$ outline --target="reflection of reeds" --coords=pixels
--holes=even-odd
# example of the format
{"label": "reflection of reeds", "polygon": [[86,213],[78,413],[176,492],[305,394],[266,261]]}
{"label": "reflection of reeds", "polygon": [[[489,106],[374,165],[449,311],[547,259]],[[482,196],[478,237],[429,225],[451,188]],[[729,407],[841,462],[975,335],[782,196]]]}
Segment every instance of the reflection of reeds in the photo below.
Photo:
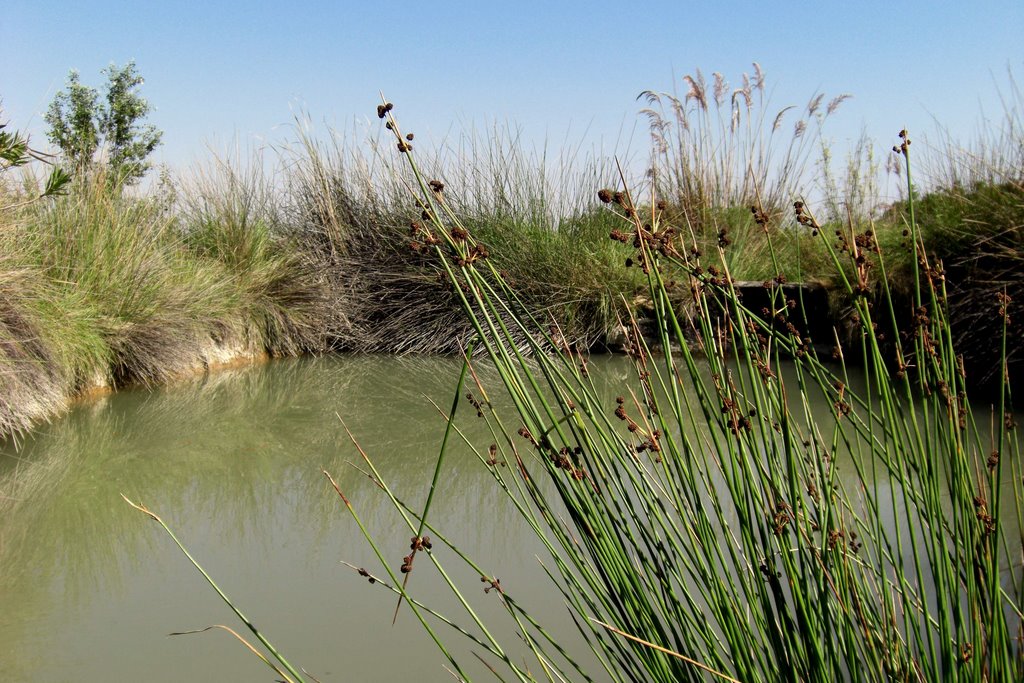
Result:
{"label": "reflection of reeds", "polygon": [[[855,312],[859,346],[837,344],[834,366],[819,360],[794,301],[785,299],[782,272],[764,283],[774,302],[762,312],[744,308],[725,258],[730,241],[720,239],[718,265],[707,265],[689,236],[666,223],[656,200],[644,206],[627,192],[615,193],[613,205],[628,231],[619,233],[648,282],[662,354],[654,354],[634,322],[627,347],[638,374],[611,406],[601,401],[588,377],[587,360],[526,309],[464,224],[421,174],[388,105],[380,112],[399,144],[425,216],[422,229],[516,410],[510,415],[474,398],[494,432],[494,447],[479,446],[479,459],[547,548],[550,573],[613,680],[705,680],[706,673],[732,680],[1019,680],[1024,674],[1019,637],[1024,609],[1020,542],[1022,490],[1019,446],[1004,376],[992,425],[975,422],[947,320],[943,274],[926,256],[910,203],[909,237],[915,248],[912,322],[903,325],[886,279],[886,258],[870,229],[840,230],[840,249],[822,237]],[[462,614],[491,663],[518,680],[535,680],[534,669],[565,680],[579,675],[578,664],[491,576],[452,546],[501,602],[536,661],[527,667],[510,656],[468,605]],[[687,275],[696,313],[683,319],[672,305],[664,273],[669,263]],[[866,386],[861,391],[849,383],[844,360],[854,352],[862,357]],[[840,478],[836,459],[844,443],[852,453],[854,475]],[[806,205],[797,204],[797,220],[818,235],[824,232]],[[808,398],[821,391],[831,398],[827,416],[813,415]],[[909,138],[904,130],[895,151],[905,163],[911,197]],[[528,364],[517,348],[523,339],[534,341],[535,362]],[[384,563],[391,587],[400,585],[390,557]],[[795,380],[779,372],[783,359],[793,359]],[[901,329],[887,341],[876,321]],[[879,305],[867,300],[876,282],[882,293]],[[461,602],[467,589],[452,581],[450,590]],[[755,192],[755,218],[767,215]],[[703,83],[692,81],[696,98],[705,97]],[[1010,301],[1000,308],[1004,333]],[[374,473],[390,497],[395,489]],[[767,251],[778,269],[770,238]]]}
{"label": "reflection of reeds", "polygon": [[[304,620],[315,612],[331,633],[363,630],[367,612],[352,606],[372,600],[359,586],[337,584],[337,558],[362,559],[353,544],[355,531],[326,492],[318,467],[328,467],[364,511],[373,532],[390,538],[402,533],[384,507],[366,510],[378,500],[371,482],[346,463],[354,456],[339,446],[339,413],[379,456],[378,463],[402,489],[413,491],[432,466],[431,449],[443,421],[424,397],[443,401],[458,363],[445,357],[327,356],[226,371],[156,390],[126,390],[74,408],[68,415],[28,436],[18,451],[8,444],[0,456],[0,598],[5,607],[0,636],[27,660],[42,647],[31,634],[53,629],[55,616],[71,630],[112,610],[139,616],[150,632],[151,666],[171,672],[178,643],[166,644],[166,631],[207,624],[200,612],[191,611],[198,588],[180,558],[171,553],[149,525],[120,502],[120,491],[161,510],[203,562],[225,582],[225,587],[277,635],[278,609],[251,601],[266,590],[252,585],[272,571],[296,586],[286,601],[322,603],[292,578],[318,571],[318,588],[330,583],[347,616],[342,624],[318,607],[302,610]],[[492,496],[487,473],[476,468],[474,456],[461,446],[453,450],[433,514],[472,549],[494,547],[493,533],[477,517],[510,530],[501,553],[503,564],[530,565],[537,543],[513,529],[515,509]],[[115,659],[122,647],[116,631],[95,636],[93,661]],[[306,665],[333,666],[328,647],[321,658],[302,657]],[[474,418],[462,427],[479,439],[485,426]],[[320,642],[305,632],[301,641]]]}
{"label": "reflection of reeds", "polygon": [[[422,396],[441,397],[454,362],[446,359],[360,356],[317,358],[221,372],[156,391],[128,390],[79,406],[66,417],[29,436],[19,448],[9,443],[0,453],[0,582],[9,590],[29,584],[42,568],[56,577],[65,571],[70,601],[79,590],[89,593],[98,583],[117,584],[121,568],[136,565],[151,541],[144,528],[114,502],[122,490],[171,512],[190,528],[214,520],[227,536],[264,543],[277,519],[302,519],[322,537],[333,524],[334,504],[324,497],[318,466],[346,471],[343,481],[351,488],[362,476],[343,467],[346,458],[337,447],[338,414],[363,434],[383,422],[393,426],[369,442],[376,451],[388,453],[384,464],[410,487],[431,460],[423,445],[441,422]],[[478,487],[457,488],[445,489],[472,510],[485,506],[484,492]],[[107,563],[108,558],[125,556],[126,563]]]}

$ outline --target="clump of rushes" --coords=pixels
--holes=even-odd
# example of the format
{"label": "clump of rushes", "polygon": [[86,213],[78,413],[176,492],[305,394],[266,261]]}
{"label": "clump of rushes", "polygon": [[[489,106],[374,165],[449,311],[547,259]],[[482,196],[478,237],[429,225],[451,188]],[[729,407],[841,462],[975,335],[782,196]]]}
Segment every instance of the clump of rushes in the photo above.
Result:
{"label": "clump of rushes", "polygon": [[[1024,281],[1020,276],[1024,252],[1024,138],[1024,96],[1010,72],[1008,88],[998,94],[1003,104],[1002,121],[997,116],[985,126],[976,139],[965,148],[948,138],[936,148],[924,150],[930,157],[926,165],[932,190],[915,203],[915,216],[930,254],[942,259],[949,282],[950,318],[956,343],[963,353],[968,372],[991,383],[1002,370],[997,344],[991,343],[1000,337],[1002,320],[992,312],[998,309],[997,295],[1004,294],[1016,301],[1024,301]],[[1011,344],[1007,353],[1011,378],[1018,382],[1024,375],[1019,346]],[[1009,327],[1012,337],[1017,339],[1024,331],[1024,316],[1010,316]],[[888,212],[897,218],[908,209],[905,202],[898,202]]]}
{"label": "clump of rushes", "polygon": [[[429,529],[437,546],[480,576],[489,597],[500,601],[536,662],[526,662],[494,637],[436,553],[424,551],[476,626],[472,632],[450,614],[441,621],[474,640],[480,657],[504,680],[590,680],[592,675],[616,681],[938,680],[1005,681],[1024,679],[1021,641],[1024,586],[1021,564],[1022,478],[1019,443],[1005,376],[992,414],[975,416],[946,316],[944,273],[924,252],[910,201],[908,237],[916,247],[912,321],[884,344],[879,329],[906,319],[888,288],[885,253],[865,232],[842,233],[838,249],[803,202],[795,207],[799,222],[812,229],[835,264],[853,307],[860,344],[849,349],[836,342],[836,363],[820,358],[801,330],[798,309],[784,295],[785,278],[767,237],[775,275],[764,282],[773,302],[767,316],[744,307],[719,244],[717,265],[704,265],[695,240],[668,227],[656,197],[641,205],[626,189],[598,193],[622,221],[611,237],[625,244],[646,278],[659,354],[634,319],[625,321],[635,377],[610,406],[596,393],[577,350],[559,343],[556,328],[531,316],[476,240],[421,173],[412,152],[403,153],[428,232],[439,239],[430,245],[516,412],[503,416],[466,360],[493,436],[486,445],[469,444],[550,554],[549,571],[597,657],[601,672],[588,672],[516,601],[513,581],[499,584],[495,571],[462,554],[456,543],[401,500],[367,456],[371,473],[413,532],[413,545]],[[424,624],[431,609],[417,598],[375,540],[367,536],[387,572],[387,579],[353,567],[377,586],[402,596]],[[693,313],[684,318],[671,303],[668,272],[684,273],[694,297]],[[897,145],[911,196],[909,136]],[[1004,359],[1013,301],[1001,298]],[[849,354],[859,354],[864,377],[850,377],[844,363]],[[824,414],[811,410],[809,395],[827,395],[832,408]],[[458,676],[466,675],[435,630],[430,631]],[[397,119],[386,108],[387,127],[402,141]],[[861,290],[878,286],[881,300],[870,302]],[[464,391],[460,379],[448,424]],[[755,197],[753,216],[769,212]]]}

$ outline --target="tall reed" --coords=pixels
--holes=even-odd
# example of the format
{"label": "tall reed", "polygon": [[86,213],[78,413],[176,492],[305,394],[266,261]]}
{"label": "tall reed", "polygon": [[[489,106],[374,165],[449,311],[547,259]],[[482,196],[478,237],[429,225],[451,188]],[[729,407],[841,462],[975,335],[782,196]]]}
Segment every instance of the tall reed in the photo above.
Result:
{"label": "tall reed", "polygon": [[[925,147],[925,165],[932,191],[923,195],[917,205],[917,218],[928,245],[944,262],[950,277],[950,316],[957,344],[964,353],[967,365],[978,377],[995,378],[1002,370],[998,345],[991,342],[1001,336],[1001,322],[984,314],[999,291],[1020,302],[1024,296],[1020,275],[1024,259],[1024,97],[1010,69],[1005,87],[999,88],[1002,114],[985,120],[983,128],[965,143],[958,143],[949,132],[942,135],[938,144]],[[1017,345],[1011,344],[1007,352],[1011,375],[1019,380],[1024,371]],[[1011,316],[1008,322],[1012,338],[1018,338],[1024,330],[1018,316]]]}
{"label": "tall reed", "polygon": [[[645,276],[656,317],[652,336],[630,321],[629,352],[637,373],[612,406],[602,401],[589,377],[586,356],[563,341],[557,328],[531,314],[474,235],[447,203],[442,181],[424,176],[387,102],[378,109],[405,160],[421,217],[416,233],[450,283],[501,383],[498,388],[477,385],[468,400],[492,429],[493,444],[469,444],[546,548],[545,566],[600,663],[601,672],[589,672],[525,611],[492,571],[460,552],[457,543],[404,503],[365,454],[369,470],[414,534],[401,568],[368,536],[383,564],[383,575],[358,568],[373,584],[402,596],[435,637],[457,676],[467,676],[425,616],[434,612],[415,594],[414,561],[424,554],[465,609],[462,618],[440,617],[475,642],[489,668],[517,680],[767,680],[1020,680],[1024,672],[1020,639],[1024,596],[1020,451],[1008,382],[1001,376],[993,409],[976,413],[966,394],[966,380],[946,315],[946,285],[942,269],[924,250],[914,214],[909,139],[904,131],[894,151],[905,164],[914,286],[910,325],[888,287],[886,254],[871,230],[851,224],[828,236],[803,202],[796,202],[794,219],[824,242],[855,312],[855,343],[834,343],[833,358],[820,358],[795,301],[784,296],[782,273],[764,283],[773,303],[760,312],[747,309],[735,290],[726,243],[710,254],[697,248],[689,225],[668,225],[656,194],[645,202],[624,189],[602,193],[622,222],[612,234]],[[525,664],[491,633],[447,568],[447,558],[468,566],[502,605],[535,661]],[[672,305],[669,266],[684,273],[695,305],[691,316]],[[1004,359],[1011,300],[1003,296],[991,303],[990,315],[1002,320]],[[504,416],[488,398],[494,390],[507,393],[516,413]],[[825,416],[811,410],[810,397],[823,392],[832,405]],[[758,225],[768,223],[767,209],[758,201],[753,214]],[[855,358],[864,373],[857,381],[846,365]],[[867,297],[876,285],[882,292],[880,305]]]}
{"label": "tall reed", "polygon": [[721,73],[714,71],[710,85],[699,69],[682,79],[687,87],[686,93],[645,91],[639,96],[648,106],[641,111],[648,119],[653,146],[652,171],[659,196],[683,211],[692,223],[699,224],[711,212],[723,208],[748,207],[758,201],[769,215],[784,211],[788,202],[807,185],[822,126],[850,96],[844,93],[826,101],[823,93],[814,94],[803,109],[792,105],[773,111],[766,89],[766,77],[759,64],[753,63],[753,75],[744,73],[738,86],[733,88]]}

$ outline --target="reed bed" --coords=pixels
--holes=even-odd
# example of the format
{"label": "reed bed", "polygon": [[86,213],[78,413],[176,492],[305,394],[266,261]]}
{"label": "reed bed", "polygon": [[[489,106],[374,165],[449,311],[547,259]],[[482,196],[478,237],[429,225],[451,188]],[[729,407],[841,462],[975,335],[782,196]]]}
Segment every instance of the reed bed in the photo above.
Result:
{"label": "reed bed", "polygon": [[[421,162],[386,101],[378,110],[390,137],[367,158],[302,137],[288,167],[287,199],[279,212],[216,209],[212,215],[241,214],[238,225],[265,225],[303,253],[308,272],[322,274],[330,290],[336,349],[459,350],[465,357],[424,509],[412,508],[352,437],[366,469],[410,529],[410,552],[398,562],[367,534],[382,568],[352,568],[422,621],[457,679],[468,679],[467,669],[446,644],[446,628],[467,639],[500,680],[1019,680],[1024,674],[1022,654],[1022,476],[1009,370],[1014,338],[1014,297],[1007,284],[974,305],[974,315],[992,326],[986,342],[999,352],[986,406],[970,400],[972,374],[954,324],[955,266],[936,258],[934,238],[945,233],[928,223],[947,203],[936,191],[922,197],[911,177],[910,139],[902,131],[892,157],[906,183],[905,201],[881,209],[873,180],[878,164],[867,142],[847,169],[847,188],[826,175],[820,221],[799,194],[809,156],[808,130],[833,114],[844,98],[813,98],[785,141],[763,103],[763,76],[759,72],[731,94],[720,76],[711,95],[697,73],[685,97],[647,93],[656,155],[643,194],[632,194],[627,176],[590,189],[591,197],[560,217],[547,210],[545,183],[498,171],[521,162],[499,154],[470,191],[457,192],[465,177],[433,158]],[[469,557],[429,519],[432,497],[450,445],[461,434],[455,414],[468,409],[490,427],[492,441],[470,446],[546,549],[544,567],[561,592],[599,667],[593,672],[526,611],[499,568]],[[590,379],[586,362],[593,320],[622,327],[636,376],[613,403],[601,398]],[[801,303],[787,294],[786,283],[824,274],[847,306],[831,339],[811,339]],[[248,228],[224,245],[200,205],[185,243],[219,263],[255,251]],[[443,616],[414,590],[419,571],[436,571],[464,612]],[[519,638],[516,646],[500,640],[474,607],[479,599],[499,601]],[[285,681],[306,679],[246,622],[267,648],[264,661]],[[754,310],[735,288],[743,278],[760,280],[771,304]],[[481,578],[473,590],[452,580],[455,566]],[[396,147],[406,167],[395,169],[379,155]],[[812,411],[809,396],[828,396],[827,414]],[[516,408],[507,414],[488,398],[500,393]],[[359,513],[335,483],[343,504],[359,522]],[[499,383],[485,386],[479,378],[497,373]],[[667,105],[675,123],[654,107]],[[971,209],[955,220],[970,223]]]}
{"label": "reed bed", "polygon": [[[66,184],[67,196],[40,200],[9,172],[2,173],[0,224],[4,341],[0,435],[15,434],[60,411],[69,398],[88,386],[161,381],[235,353],[279,355],[327,351],[415,353],[455,352],[475,334],[458,297],[427,249],[410,250],[411,232],[421,210],[409,206],[408,183],[390,166],[391,141],[348,134],[315,139],[307,121],[299,119],[294,143],[274,151],[274,157],[217,159],[177,180],[167,177],[144,194],[131,194],[101,179]],[[857,146],[843,173],[835,173],[823,131],[847,96],[813,95],[805,106],[773,107],[757,64],[732,87],[720,72],[706,80],[699,70],[682,78],[684,92],[642,92],[642,114],[651,126],[652,154],[646,167],[627,183],[664,202],[660,220],[686,228],[697,252],[722,254],[733,279],[760,282],[782,275],[792,282],[818,282],[833,292],[834,315],[844,335],[855,311],[843,301],[841,280],[855,277],[855,263],[833,260],[824,242],[799,225],[790,204],[807,187],[820,208],[823,235],[870,231],[885,253],[893,297],[912,301],[914,252],[906,247],[905,205],[884,196],[879,179],[881,163],[869,139]],[[556,326],[569,344],[597,348],[621,336],[620,320],[651,317],[653,303],[641,274],[606,236],[618,226],[597,199],[597,190],[620,182],[612,159],[571,147],[558,153],[526,146],[513,126],[447,140],[417,152],[424,175],[444,179],[447,206],[480,242],[490,247],[491,260],[532,316]],[[950,139],[927,158],[928,190],[918,203],[920,236],[957,280],[951,294],[951,321],[959,346],[978,379],[999,373],[998,332],[984,312],[999,289],[1016,299],[1022,201],[1020,93],[1010,74],[1002,119],[964,148]],[[668,262],[666,277],[677,306],[691,306],[685,271]],[[1011,344],[1010,372],[1019,367]],[[900,305],[901,325],[912,307]]]}
{"label": "reed bed", "polygon": [[[131,383],[158,383],[237,357],[322,350],[325,326],[317,309],[324,290],[299,256],[259,221],[247,226],[233,201],[240,201],[240,191],[222,187],[216,198],[223,203],[214,218],[211,207],[182,212],[161,194],[137,197],[113,191],[102,177],[78,183],[68,195],[0,215],[0,278],[5,289],[2,336],[8,341],[2,349],[0,436],[16,434],[59,411],[73,396],[97,387],[116,387]],[[211,195],[192,194],[196,204]]]}
{"label": "reed bed", "polygon": [[[908,182],[908,221],[915,276],[912,323],[907,328],[886,284],[886,255],[869,231],[841,233],[837,250],[807,206],[797,202],[794,218],[821,238],[840,273],[847,258],[855,274],[842,282],[857,314],[857,344],[836,343],[832,358],[819,358],[792,301],[784,299],[779,278],[764,284],[775,296],[769,311],[744,308],[727,265],[727,246],[702,254],[685,227],[663,223],[656,194],[645,207],[625,189],[603,193],[623,223],[615,235],[645,275],[655,310],[657,353],[633,323],[629,349],[637,374],[612,405],[602,403],[588,377],[585,354],[563,343],[548,325],[530,315],[489,257],[489,252],[449,208],[437,181],[422,175],[387,102],[379,108],[407,164],[425,218],[420,230],[457,292],[481,346],[502,380],[497,388],[478,385],[468,351],[436,468],[439,473],[462,395],[493,430],[493,445],[471,444],[501,493],[508,495],[549,552],[543,562],[602,666],[587,673],[500,583],[501,570],[460,554],[457,543],[429,524],[430,495],[422,512],[408,507],[365,453],[367,470],[407,522],[413,540],[400,566],[367,534],[382,563],[381,574],[354,567],[376,587],[397,595],[432,633],[456,678],[467,679],[465,668],[446,648],[442,628],[451,626],[475,643],[479,655],[500,680],[921,680],[1019,680],[1024,673],[1021,640],[1023,593],[1020,450],[1005,373],[992,408],[975,413],[948,323],[944,271],[925,251],[915,218],[908,135],[902,131],[896,148]],[[450,580],[450,563],[469,565],[493,600],[500,600],[532,659],[515,658],[474,612],[468,588]],[[460,617],[440,616],[415,595],[415,570],[438,572],[465,610]],[[687,273],[695,314],[679,315],[665,279],[668,264]],[[1011,303],[1004,295],[988,313],[1002,322],[1004,362]],[[829,415],[812,414],[807,397],[819,391],[833,399]],[[487,397],[500,390],[516,405],[514,414],[499,414]],[[851,386],[845,364],[857,361],[863,366],[863,386]],[[531,340],[532,360],[520,353],[521,339]],[[883,306],[867,297],[877,280]],[[850,457],[854,471],[841,474],[838,461]],[[878,322],[900,328],[887,340]]]}
{"label": "reed bed", "polygon": [[[350,135],[314,139],[307,121],[298,120],[294,144],[277,150],[269,162],[257,150],[249,159],[217,158],[177,180],[166,176],[149,191],[135,195],[99,178],[71,183],[66,197],[25,203],[10,174],[4,174],[4,206],[19,207],[0,215],[6,288],[5,334],[21,349],[5,355],[0,435],[13,435],[58,412],[75,394],[92,387],[163,381],[232,357],[330,351],[453,354],[475,333],[455,294],[428,249],[410,250],[417,211],[409,209],[407,184],[389,164],[391,144],[376,138],[363,143]],[[445,201],[462,222],[493,251],[492,260],[533,316],[558,326],[562,337],[573,345],[599,348],[622,337],[620,321],[632,314],[650,315],[645,283],[606,236],[615,226],[596,198],[597,190],[616,180],[613,161],[572,147],[557,154],[525,146],[512,126],[442,142],[421,158],[424,169],[449,181]],[[768,109],[743,95],[742,127],[731,130],[705,106],[686,115],[685,108],[705,100],[672,101],[673,112],[691,117],[659,132],[691,151],[656,154],[651,173],[663,193],[669,178],[699,178],[720,188],[750,184],[733,168],[757,150],[769,161],[780,157],[776,143],[754,145]],[[699,207],[685,182],[678,184],[670,210],[683,219],[703,218],[695,237],[703,250],[714,249],[723,236],[735,243],[728,263],[739,279],[767,278],[764,232],[747,210],[745,189],[703,194]],[[772,216],[778,254],[791,278],[828,280],[829,263],[814,241],[792,230],[791,218]],[[798,150],[789,149],[785,173],[804,174],[809,136],[800,136]],[[701,154],[724,146],[731,150],[729,165],[704,168]],[[763,82],[747,94],[762,98]],[[682,306],[688,296],[683,288],[676,300]]]}

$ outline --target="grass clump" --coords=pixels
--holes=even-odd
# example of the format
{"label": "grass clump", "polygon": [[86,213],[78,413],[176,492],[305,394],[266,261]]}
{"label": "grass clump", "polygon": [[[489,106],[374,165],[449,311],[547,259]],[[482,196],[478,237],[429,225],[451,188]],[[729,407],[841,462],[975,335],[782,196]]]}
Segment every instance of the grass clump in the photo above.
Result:
{"label": "grass clump", "polygon": [[[18,433],[39,419],[49,417],[78,393],[96,387],[159,382],[241,355],[282,354],[323,348],[324,324],[315,318],[322,288],[294,251],[287,249],[281,239],[259,225],[238,225],[226,204],[201,215],[205,223],[198,228],[200,213],[182,215],[161,195],[133,196],[113,188],[101,176],[78,182],[68,195],[44,202],[35,202],[0,215],[1,280],[6,288],[2,358],[6,388],[1,392],[7,408],[0,417],[0,434]],[[226,203],[232,201],[230,192],[218,195]]]}
{"label": "grass clump", "polygon": [[[643,211],[625,190],[617,208],[654,305],[659,355],[633,325],[630,349],[637,375],[611,406],[601,401],[588,377],[585,358],[562,346],[528,310],[456,215],[431,191],[410,150],[401,150],[426,210],[435,250],[500,381],[498,389],[477,386],[473,403],[493,430],[494,445],[470,444],[546,548],[546,566],[599,660],[602,676],[621,681],[680,680],[1019,680],[1024,671],[1019,638],[1022,615],[1020,450],[1005,377],[992,416],[974,414],[946,315],[946,291],[938,268],[925,253],[916,221],[909,223],[915,250],[914,320],[894,342],[897,367],[892,370],[874,321],[896,321],[896,304],[887,286],[885,254],[863,232],[842,251],[834,250],[807,206],[797,209],[800,221],[818,233],[837,268],[848,258],[855,276],[843,280],[856,312],[860,346],[836,348],[837,365],[817,358],[777,281],[770,284],[779,312],[768,321],[743,306],[728,268],[703,266],[686,235],[663,223],[657,207]],[[371,537],[386,574],[360,573],[403,598],[431,631],[457,676],[467,676],[424,617],[432,612],[408,588],[415,558],[424,553],[465,608],[466,625],[455,627],[475,641],[489,667],[516,680],[573,680],[591,677],[500,583],[494,571],[461,554],[456,543],[407,506],[368,459],[370,472],[415,534],[399,575]],[[444,566],[444,556],[467,566],[502,605],[535,661],[524,665],[490,634]],[[666,263],[686,273],[695,295],[694,316],[678,315],[665,284]],[[501,414],[486,397],[503,390],[515,406],[513,415]],[[816,392],[831,397],[830,412],[813,413],[807,398]],[[859,353],[865,376],[855,385],[844,362]],[[884,306],[870,304],[867,293],[877,277]],[[531,340],[532,362],[519,353],[521,339]],[[1004,349],[1009,302],[993,315],[1003,321]],[[898,153],[909,162],[909,142],[904,132]],[[697,336],[699,355],[685,341],[689,329]],[[383,113],[397,137],[399,128],[388,107]]]}
{"label": "grass clump", "polygon": [[[155,202],[124,197],[107,190],[99,179],[79,188],[77,192],[27,216],[20,230],[32,247],[32,258],[51,289],[51,297],[87,314],[98,347],[94,355],[107,363],[68,368],[77,384],[89,381],[96,371],[117,385],[129,381],[162,381],[185,368],[194,358],[197,332],[205,325],[225,314],[224,280],[217,268],[188,259],[185,251],[177,248],[173,219]],[[74,330],[54,330],[55,343],[77,344]],[[72,350],[61,354],[70,359],[82,356]]]}
{"label": "grass clump", "polygon": [[218,159],[212,169],[200,169],[178,189],[177,228],[188,252],[227,271],[230,285],[229,299],[237,317],[244,321],[242,333],[273,355],[293,355],[327,349],[345,330],[338,322],[337,302],[331,299],[327,273],[322,271],[290,230],[280,208],[280,200],[262,171],[262,157],[258,156],[246,166]]}

